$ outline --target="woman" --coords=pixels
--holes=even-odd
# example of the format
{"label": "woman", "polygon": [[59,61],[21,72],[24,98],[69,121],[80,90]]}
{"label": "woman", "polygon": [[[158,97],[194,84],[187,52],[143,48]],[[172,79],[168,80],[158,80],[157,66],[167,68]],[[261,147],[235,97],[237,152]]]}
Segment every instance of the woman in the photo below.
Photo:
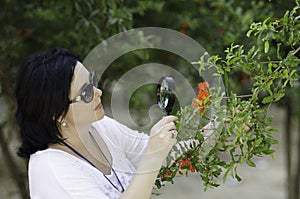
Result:
{"label": "woman", "polygon": [[61,198],[65,199],[72,198],[82,198],[86,199],[99,198],[150,198],[151,192],[159,170],[170,150],[176,141],[176,134],[174,121],[178,118],[174,116],[164,117],[151,128],[150,136],[132,130],[112,119],[105,116],[100,98],[102,94],[101,90],[95,87],[94,73],[89,71],[79,62],[77,57],[65,49],[51,49],[51,50],[29,57],[21,67],[18,74],[15,92],[17,103],[16,119],[20,128],[22,143],[17,154],[22,157],[29,158],[28,170],[30,195],[33,199]]}

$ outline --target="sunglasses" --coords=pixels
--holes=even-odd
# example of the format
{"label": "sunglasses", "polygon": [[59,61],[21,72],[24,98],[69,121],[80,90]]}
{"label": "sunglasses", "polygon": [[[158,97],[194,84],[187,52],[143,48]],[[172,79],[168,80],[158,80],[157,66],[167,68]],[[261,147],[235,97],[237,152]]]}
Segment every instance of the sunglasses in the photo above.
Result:
{"label": "sunglasses", "polygon": [[75,103],[81,101],[85,101],[83,102],[88,103],[92,101],[94,97],[94,86],[97,87],[98,81],[96,79],[95,71],[91,71],[90,74],[89,79],[89,83],[84,84],[80,91],[80,94],[72,100],[69,100],[69,104]]}

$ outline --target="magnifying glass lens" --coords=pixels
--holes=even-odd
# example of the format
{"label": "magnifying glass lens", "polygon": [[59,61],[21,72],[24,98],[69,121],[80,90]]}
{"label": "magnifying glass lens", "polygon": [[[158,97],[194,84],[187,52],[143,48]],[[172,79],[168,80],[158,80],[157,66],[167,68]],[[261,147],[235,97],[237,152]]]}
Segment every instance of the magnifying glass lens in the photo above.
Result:
{"label": "magnifying glass lens", "polygon": [[157,102],[160,108],[163,110],[169,115],[169,114],[172,110],[175,100],[175,96],[174,91],[175,93],[175,88],[174,79],[171,77],[162,77],[159,82],[157,89]]}

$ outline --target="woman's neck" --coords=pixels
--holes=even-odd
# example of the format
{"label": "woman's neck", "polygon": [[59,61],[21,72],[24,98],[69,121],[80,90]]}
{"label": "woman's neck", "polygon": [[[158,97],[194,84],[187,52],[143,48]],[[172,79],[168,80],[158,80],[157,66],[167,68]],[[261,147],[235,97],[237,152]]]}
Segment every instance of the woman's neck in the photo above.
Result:
{"label": "woman's neck", "polygon": [[[110,174],[112,165],[112,158],[109,150],[105,143],[101,137],[98,132],[93,132],[93,135],[99,135],[97,136],[92,136],[89,132],[87,127],[86,132],[81,134],[77,133],[77,129],[69,127],[60,132],[62,135],[66,144],[68,145],[91,162],[94,165],[104,174]],[[65,145],[61,143],[52,144],[48,147],[52,148],[62,150],[72,155],[81,159],[83,159],[71,149]]]}

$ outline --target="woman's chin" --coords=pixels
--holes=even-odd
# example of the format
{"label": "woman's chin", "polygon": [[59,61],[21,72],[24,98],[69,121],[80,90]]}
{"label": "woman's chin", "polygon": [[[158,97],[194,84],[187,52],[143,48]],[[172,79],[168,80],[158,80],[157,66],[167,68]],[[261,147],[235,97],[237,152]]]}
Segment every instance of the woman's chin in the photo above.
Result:
{"label": "woman's chin", "polygon": [[103,109],[102,109],[96,112],[96,121],[99,120],[103,119],[105,115],[105,113]]}

